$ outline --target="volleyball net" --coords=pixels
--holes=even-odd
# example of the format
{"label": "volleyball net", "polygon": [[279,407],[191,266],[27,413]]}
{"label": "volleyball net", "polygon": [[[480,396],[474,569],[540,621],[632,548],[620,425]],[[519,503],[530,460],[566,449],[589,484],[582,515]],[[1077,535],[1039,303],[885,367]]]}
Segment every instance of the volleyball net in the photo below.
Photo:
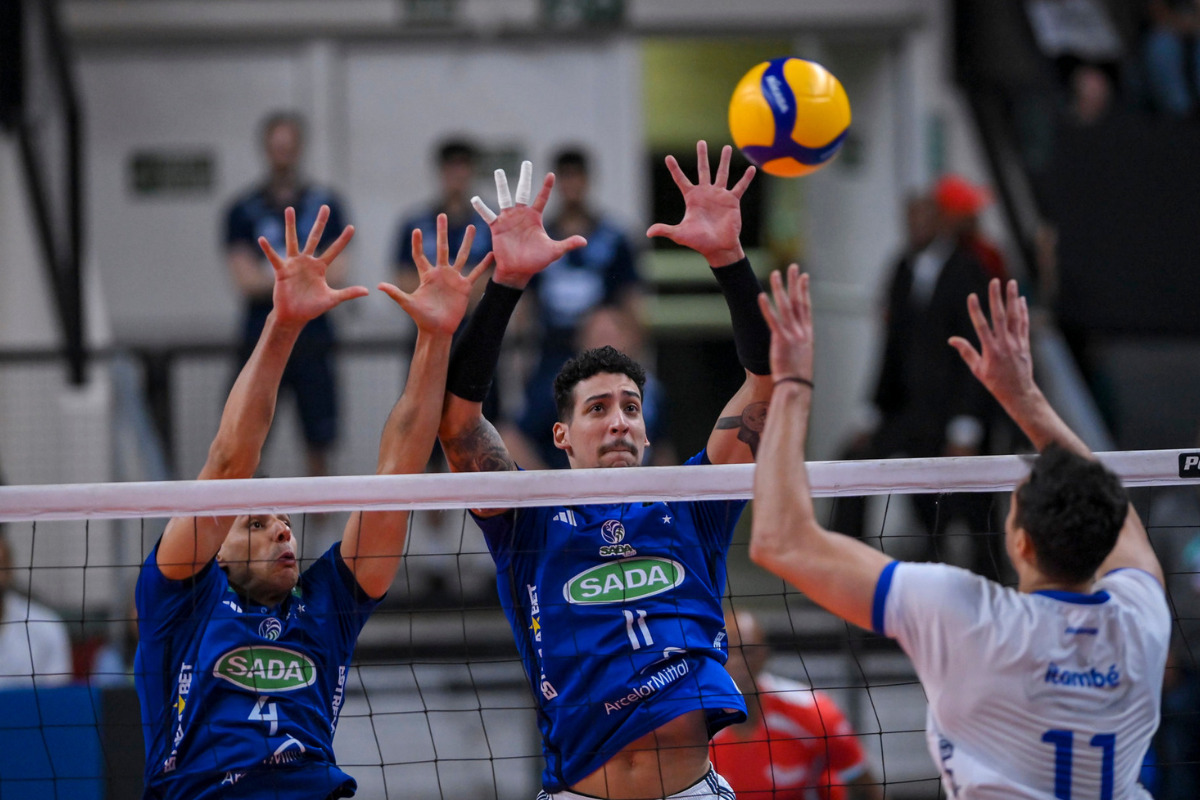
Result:
{"label": "volleyball net", "polygon": [[[139,570],[171,516],[223,516],[255,512],[290,513],[304,567],[340,538],[350,510],[413,509],[400,574],[359,638],[334,741],[338,764],[359,782],[359,798],[534,798],[543,764],[534,699],[497,596],[495,570],[480,530],[465,509],[751,498],[753,465],[466,474],[443,474],[0,487],[0,517],[11,554],[0,580],[6,586],[0,639],[0,797],[122,798],[140,796],[144,763],[143,732],[132,667],[137,632],[131,598]],[[873,781],[884,784],[887,798],[938,798],[937,774],[924,743],[925,698],[907,659],[892,642],[843,623],[749,561],[747,549],[752,503],[737,526],[728,558],[727,608],[752,612],[764,630],[768,672],[820,692],[840,708],[856,734]],[[865,541],[898,558],[955,562],[1011,585],[1016,580],[1003,555],[1002,534],[1009,492],[1028,472],[1028,456],[810,463],[809,476],[821,520],[832,528],[856,518]],[[1200,453],[1173,450],[1105,453],[1099,457],[1122,478],[1147,527],[1167,577],[1176,637],[1165,691],[1193,697],[1200,647]],[[1165,703],[1162,728],[1148,763],[1146,781],[1170,781],[1174,771],[1197,769],[1172,743],[1175,736],[1190,740],[1193,707]],[[813,775],[812,785],[840,781],[835,772]],[[631,643],[649,635],[630,620]]]}

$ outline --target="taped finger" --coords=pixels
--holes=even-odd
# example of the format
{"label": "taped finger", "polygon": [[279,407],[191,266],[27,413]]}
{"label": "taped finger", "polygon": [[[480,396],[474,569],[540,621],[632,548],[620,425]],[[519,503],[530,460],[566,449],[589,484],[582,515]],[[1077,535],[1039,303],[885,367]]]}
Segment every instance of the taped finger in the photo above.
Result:
{"label": "taped finger", "polygon": [[486,223],[490,224],[497,219],[497,214],[490,209],[479,196],[474,196],[471,200],[472,205]]}
{"label": "taped finger", "polygon": [[521,165],[518,184],[515,197],[515,201],[517,205],[529,205],[532,194],[532,165],[530,161],[523,161]]}
{"label": "taped finger", "polygon": [[496,169],[494,173],[498,199],[498,203],[500,210],[511,208],[513,203],[505,171],[502,169]]}

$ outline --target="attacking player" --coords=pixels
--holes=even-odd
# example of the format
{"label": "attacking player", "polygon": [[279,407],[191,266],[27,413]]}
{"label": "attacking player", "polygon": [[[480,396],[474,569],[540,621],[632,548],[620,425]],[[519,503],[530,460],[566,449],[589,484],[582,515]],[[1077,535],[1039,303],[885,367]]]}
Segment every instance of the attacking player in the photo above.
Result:
{"label": "attacking player", "polygon": [[812,395],[813,331],[807,279],[792,265],[786,287],[773,275],[774,310],[765,295],[760,302],[772,332],[771,359],[775,388],[758,458],[751,559],[793,584],[820,605],[849,621],[895,639],[911,659],[928,698],[927,739],[948,796],[965,800],[980,798],[1150,798],[1137,782],[1142,760],[1159,720],[1161,688],[1171,626],[1161,570],[1144,529],[1117,477],[1100,464],[1054,411],[1034,381],[1029,339],[1029,311],[1011,280],[1004,299],[998,279],[989,285],[990,326],[974,294],[968,305],[981,348],[957,337],[950,340],[972,371],[1041,452],[1027,478],[1013,492],[1004,545],[1018,575],[1017,589],[1007,588],[965,570],[941,564],[899,563],[860,541],[822,529],[815,517],[803,459]]}
{"label": "attacking player", "polygon": [[[474,511],[498,568],[498,589],[537,701],[545,760],[542,795],[549,798],[599,797],[616,799],[733,797],[731,789],[709,766],[707,744],[715,730],[745,718],[745,704],[723,666],[726,656],[722,605],[727,549],[744,501],[636,503]],[[531,165],[524,163],[513,204],[503,172],[498,170],[499,216],[480,203],[476,206],[491,226],[497,269],[451,360],[440,440],[455,471],[513,470],[517,468],[496,430],[481,414],[481,405],[496,368],[501,339],[513,308],[531,277],[584,240],[577,236],[554,242],[546,233],[541,218],[554,181],[549,174],[531,206]],[[753,176],[753,167],[728,189],[731,149],[724,147],[714,179],[705,142],[698,142],[699,180],[693,185],[672,156],[666,163],[685,199],[685,216],[679,225],[653,225],[647,234],[667,237],[698,252],[710,264],[730,306],[734,336],[746,381],[727,404],[703,451],[688,464],[752,462],[770,386],[767,330],[757,306],[758,282],[740,245],[740,199]],[[554,382],[559,419],[550,432],[574,468],[638,466],[648,443],[641,411],[644,371],[612,347],[601,347],[567,362]]]}
{"label": "attacking player", "polygon": [[[136,590],[140,642],[134,666],[146,744],[145,797],[160,800],[211,798],[302,798],[314,800],[354,796],[357,782],[336,766],[332,745],[353,649],[363,625],[389,587],[399,566],[406,532],[408,511],[352,513],[342,539],[301,574],[290,518],[284,514],[173,518],[143,565]],[[293,209],[286,209],[286,255],[282,257],[263,239],[259,241],[275,272],[274,305],[258,344],[233,386],[200,479],[253,478],[272,421],[281,375],[303,325],[347,300],[368,294],[364,286],[333,291],[325,281],[326,270],[350,240],[354,230],[348,227],[320,258],[314,254],[330,212],[322,207],[303,251],[298,246]],[[379,286],[412,317],[419,331],[405,390],[390,414],[382,434],[378,466],[380,475],[422,472],[435,440],[452,335],[466,311],[471,284],[481,276],[488,259],[467,277],[461,274],[470,246],[470,233],[452,266],[448,261],[444,215],[439,222],[437,266],[417,255],[421,283],[411,296],[386,283]],[[414,232],[414,252],[420,255],[420,232]]]}

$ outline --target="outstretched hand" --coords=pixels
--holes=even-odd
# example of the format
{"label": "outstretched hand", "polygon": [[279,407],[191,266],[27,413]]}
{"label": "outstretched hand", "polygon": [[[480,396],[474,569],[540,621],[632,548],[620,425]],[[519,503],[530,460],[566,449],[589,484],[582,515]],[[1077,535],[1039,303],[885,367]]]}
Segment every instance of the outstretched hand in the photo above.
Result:
{"label": "outstretched hand", "polygon": [[418,228],[412,231],[412,251],[420,282],[416,290],[410,294],[389,283],[379,283],[378,288],[394,300],[414,321],[420,330],[438,334],[453,335],[466,313],[472,288],[485,273],[494,258],[490,251],[467,275],[463,274],[475,235],[476,228],[469,224],[454,262],[449,262],[448,223],[446,214],[438,214],[437,221],[436,264],[431,264],[424,253],[422,231]]}
{"label": "outstretched hand", "polygon": [[325,313],[346,300],[365,296],[369,293],[365,286],[356,286],[333,290],[326,281],[326,273],[333,261],[342,253],[354,234],[354,226],[347,226],[319,258],[315,254],[330,213],[329,206],[322,205],[303,249],[299,251],[294,208],[288,207],[285,211],[285,259],[276,253],[265,237],[259,237],[259,244],[274,271],[273,307],[280,322],[303,324]]}
{"label": "outstretched hand", "polygon": [[968,310],[980,343],[978,352],[965,338],[951,337],[948,343],[956,349],[972,373],[993,395],[1006,408],[1032,391],[1036,391],[1030,344],[1029,312],[1026,298],[1019,296],[1016,280],[1009,280],[1006,289],[1006,298],[1002,296],[1001,280],[993,278],[988,287],[991,321],[990,325],[982,310],[978,296],[972,292],[968,299]]}
{"label": "outstretched hand", "polygon": [[771,332],[770,361],[772,376],[776,382],[796,377],[810,384],[813,379],[814,343],[812,314],[809,290],[809,275],[800,273],[799,265],[793,263],[788,267],[786,288],[780,272],[774,272],[769,276],[774,304],[764,292],[758,296],[760,309]]}
{"label": "outstretched hand", "polygon": [[555,180],[553,173],[548,173],[537,196],[530,205],[532,162],[522,162],[515,200],[510,194],[506,173],[501,168],[494,171],[500,212],[497,216],[477,195],[470,202],[490,227],[496,268],[493,280],[497,283],[515,288],[524,288],[533,276],[570,251],[587,245],[585,237],[576,235],[560,241],[551,239],[544,228],[543,213]]}
{"label": "outstretched hand", "polygon": [[674,156],[666,156],[666,165],[685,200],[685,212],[683,220],[675,225],[656,223],[647,230],[647,237],[665,237],[678,244],[692,249],[704,256],[710,265],[717,267],[726,266],[742,259],[744,255],[740,242],[741,218],[740,200],[755,175],[756,169],[751,165],[732,188],[726,188],[729,177],[732,148],[726,144],[722,149],[716,176],[711,179],[707,145],[703,139],[697,142],[698,177],[695,185],[687,178]]}

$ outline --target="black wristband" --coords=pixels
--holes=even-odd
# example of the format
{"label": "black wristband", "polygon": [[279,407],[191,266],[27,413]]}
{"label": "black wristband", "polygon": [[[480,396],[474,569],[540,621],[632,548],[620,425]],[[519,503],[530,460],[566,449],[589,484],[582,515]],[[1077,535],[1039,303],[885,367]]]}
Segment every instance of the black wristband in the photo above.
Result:
{"label": "black wristband", "polygon": [[483,296],[470,320],[455,345],[449,363],[446,387],[449,392],[468,401],[483,402],[489,391],[498,363],[503,336],[511,316],[524,290],[501,285],[489,280]]}
{"label": "black wristband", "polygon": [[729,306],[734,341],[740,363],[746,370],[757,375],[770,375],[769,351],[770,343],[770,332],[758,306],[758,295],[763,291],[747,257],[733,264],[711,269]]}

